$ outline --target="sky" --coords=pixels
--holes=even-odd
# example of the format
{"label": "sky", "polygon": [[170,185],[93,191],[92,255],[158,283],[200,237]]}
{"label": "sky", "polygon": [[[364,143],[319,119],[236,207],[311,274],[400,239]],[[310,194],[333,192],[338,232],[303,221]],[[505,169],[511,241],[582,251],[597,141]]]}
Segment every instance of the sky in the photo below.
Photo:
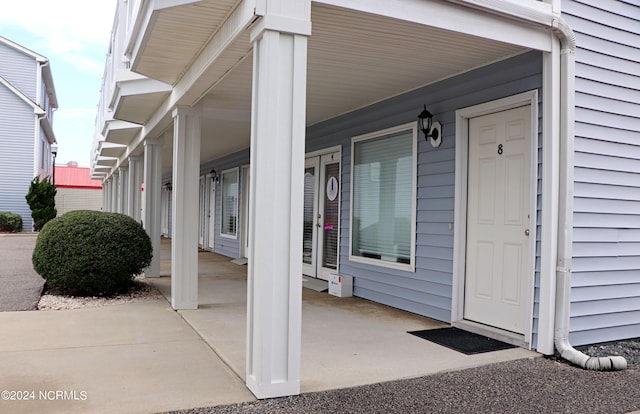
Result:
{"label": "sky", "polygon": [[59,147],[55,165],[64,165],[70,161],[77,161],[80,167],[89,167],[95,126],[95,120],[102,82],[102,77],[116,8],[117,0],[23,0],[13,1],[4,0],[0,14],[0,35],[49,59],[59,106],[53,117],[53,128]]}

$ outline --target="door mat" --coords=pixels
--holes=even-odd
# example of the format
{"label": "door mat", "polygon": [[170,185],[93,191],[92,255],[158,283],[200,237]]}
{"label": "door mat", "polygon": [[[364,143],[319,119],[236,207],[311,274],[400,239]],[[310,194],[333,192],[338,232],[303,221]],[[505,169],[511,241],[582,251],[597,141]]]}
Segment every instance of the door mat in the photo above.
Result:
{"label": "door mat", "polygon": [[513,348],[517,346],[453,327],[445,328],[416,331],[409,331],[408,333],[465,354],[470,355]]}
{"label": "door mat", "polygon": [[328,292],[328,282],[324,280],[312,278],[303,277],[302,280],[302,285],[304,288],[308,288],[318,292]]}

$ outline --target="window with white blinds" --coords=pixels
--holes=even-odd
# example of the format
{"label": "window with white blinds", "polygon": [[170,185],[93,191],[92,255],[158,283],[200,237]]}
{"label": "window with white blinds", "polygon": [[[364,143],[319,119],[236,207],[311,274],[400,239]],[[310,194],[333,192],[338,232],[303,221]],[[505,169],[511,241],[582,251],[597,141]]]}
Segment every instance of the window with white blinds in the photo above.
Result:
{"label": "window with white blinds", "polygon": [[239,170],[237,168],[222,172],[222,211],[221,215],[222,219],[221,226],[221,234],[226,236],[237,237],[238,205]]}
{"label": "window with white blinds", "polygon": [[415,250],[416,128],[412,125],[383,131],[379,133],[354,138],[352,146],[352,184],[351,229],[351,260],[370,262],[386,266],[413,270]]}

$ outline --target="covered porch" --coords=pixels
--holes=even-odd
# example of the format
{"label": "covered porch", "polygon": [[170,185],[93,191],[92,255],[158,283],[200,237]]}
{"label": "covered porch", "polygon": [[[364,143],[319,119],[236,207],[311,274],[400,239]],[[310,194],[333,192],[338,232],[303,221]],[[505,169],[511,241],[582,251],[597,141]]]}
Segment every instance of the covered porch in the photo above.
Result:
{"label": "covered porch", "polygon": [[[301,393],[343,388],[427,375],[517,359],[534,357],[540,354],[519,347],[505,350],[472,355],[466,355],[409,334],[407,331],[441,328],[446,324],[363,299],[353,297],[341,298],[302,287],[302,300]],[[247,267],[232,263],[229,258],[207,251],[199,251],[198,256],[199,271],[198,310],[176,310],[206,342],[224,363],[246,382],[247,286]],[[161,277],[149,280],[170,302],[171,298],[171,240],[163,238],[161,244],[160,267]]]}
{"label": "covered porch", "polygon": [[[405,332],[443,325],[358,299],[337,299],[307,291],[301,282],[303,241],[304,175],[307,156],[337,155],[340,162],[330,189],[338,206],[336,257],[335,273],[355,277],[358,297],[368,288],[372,301],[386,295],[401,308],[452,323],[464,319],[464,231],[464,167],[468,161],[459,142],[465,122],[486,112],[456,112],[488,102],[531,107],[527,131],[542,142],[541,170],[535,157],[525,164],[529,202],[521,202],[520,216],[529,220],[519,233],[537,241],[527,245],[522,274],[524,301],[516,300],[522,325],[513,329],[522,344],[546,353],[553,352],[553,326],[560,171],[560,108],[561,45],[551,32],[559,32],[556,6],[549,2],[503,0],[490,7],[475,1],[399,1],[392,5],[367,1],[173,0],[121,3],[119,23],[131,22],[128,30],[118,26],[114,37],[115,57],[126,57],[126,69],[159,82],[148,84],[140,79],[116,79],[111,88],[101,138],[119,147],[100,147],[94,169],[105,166],[106,210],[126,213],[142,222],[158,252],[162,230],[171,231],[173,251],[154,261],[145,272],[170,300],[172,305],[231,367],[258,398],[410,377],[485,363],[490,356],[465,357],[411,336]],[[408,191],[399,191],[399,202],[384,204],[380,222],[395,223],[391,206],[409,211],[408,226],[397,226],[409,240],[389,245],[408,245],[409,253],[398,257],[369,251],[353,255],[353,192],[354,160],[356,140],[375,140],[411,130],[405,146],[410,166]],[[416,114],[429,106],[441,124],[442,146],[417,138]],[[232,266],[227,257],[246,257],[249,269]],[[201,230],[210,215],[208,230],[218,240],[212,245]],[[228,256],[197,254],[198,244]],[[379,182],[374,161],[368,181]],[[539,146],[529,144],[531,154],[538,154]],[[343,367],[363,380],[353,381]],[[491,112],[508,109],[493,105]],[[508,67],[516,59],[522,65]],[[128,86],[139,85],[134,94]]]}

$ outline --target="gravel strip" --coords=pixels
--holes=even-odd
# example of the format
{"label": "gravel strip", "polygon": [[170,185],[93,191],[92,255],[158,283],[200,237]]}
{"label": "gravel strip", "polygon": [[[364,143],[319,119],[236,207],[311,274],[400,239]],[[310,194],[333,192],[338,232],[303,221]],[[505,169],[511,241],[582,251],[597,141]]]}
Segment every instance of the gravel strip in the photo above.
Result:
{"label": "gravel strip", "polygon": [[169,412],[173,414],[255,413],[463,413],[626,413],[640,409],[640,339],[592,346],[604,354],[611,355],[615,352],[628,357],[629,369],[625,371],[611,372],[599,372],[583,370],[552,358],[532,358],[489,365],[476,368],[411,379],[329,391],[303,394],[297,396],[262,400],[253,402]]}
{"label": "gravel strip", "polygon": [[134,278],[134,284],[127,293],[108,298],[102,297],[80,297],[68,296],[45,294],[41,296],[37,306],[37,310],[57,310],[76,309],[88,307],[99,307],[109,305],[121,304],[163,298],[160,292],[147,282],[143,275],[139,275]]}

